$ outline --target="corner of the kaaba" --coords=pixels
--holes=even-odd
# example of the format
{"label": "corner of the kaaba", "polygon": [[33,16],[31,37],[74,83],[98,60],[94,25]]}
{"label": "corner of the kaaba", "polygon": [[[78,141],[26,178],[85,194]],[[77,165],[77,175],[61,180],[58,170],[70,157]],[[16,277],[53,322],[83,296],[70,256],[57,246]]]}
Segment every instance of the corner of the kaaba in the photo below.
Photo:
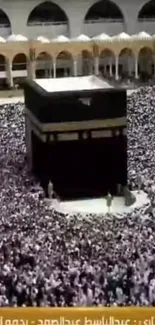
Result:
{"label": "corner of the kaaba", "polygon": [[[53,182],[55,190],[61,199],[71,199],[85,197],[99,197],[104,196],[109,192],[115,196],[118,184],[125,186],[127,183],[127,148],[126,125],[126,115],[127,97],[126,90],[118,89],[107,89],[92,91],[79,91],[59,93],[47,93],[36,86],[35,81],[26,80],[24,84],[25,108],[26,137],[27,153],[29,164],[32,171],[39,179],[46,193],[49,180]],[[87,103],[82,99],[89,99]]]}

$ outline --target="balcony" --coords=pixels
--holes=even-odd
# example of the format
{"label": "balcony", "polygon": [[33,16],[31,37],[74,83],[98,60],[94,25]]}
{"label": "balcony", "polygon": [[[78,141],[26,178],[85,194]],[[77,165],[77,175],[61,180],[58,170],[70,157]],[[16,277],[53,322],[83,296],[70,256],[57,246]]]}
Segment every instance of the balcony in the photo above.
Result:
{"label": "balcony", "polygon": [[142,18],[138,18],[137,26],[137,30],[139,31],[143,31],[143,30],[148,33],[150,34],[154,34],[155,33],[154,29],[155,17],[144,17]]}
{"label": "balcony", "polygon": [[85,34],[91,37],[98,35],[104,32],[105,33],[112,36],[120,33],[123,31],[124,31],[124,22],[122,18],[106,18],[102,19],[90,20],[85,20],[84,25],[84,34]]}
{"label": "balcony", "polygon": [[6,38],[4,37],[8,37],[11,33],[11,26],[10,28],[9,24],[1,24],[0,22],[0,36]]}
{"label": "balcony", "polygon": [[29,22],[28,25],[27,30],[28,28],[28,37],[31,38],[35,38],[39,36],[43,36],[48,38],[51,39],[56,37],[60,35],[68,36],[68,23],[64,21],[55,22],[51,21],[42,22],[38,21],[34,22],[33,20],[33,22]]}

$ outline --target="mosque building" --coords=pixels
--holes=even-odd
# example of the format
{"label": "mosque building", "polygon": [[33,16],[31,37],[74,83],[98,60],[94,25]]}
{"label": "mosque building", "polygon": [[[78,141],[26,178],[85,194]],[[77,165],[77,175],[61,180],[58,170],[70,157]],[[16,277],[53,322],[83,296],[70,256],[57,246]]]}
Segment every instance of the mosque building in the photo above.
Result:
{"label": "mosque building", "polygon": [[155,37],[154,33],[155,13],[155,1],[153,0],[147,2],[143,0],[114,0],[116,1],[104,0],[99,1],[91,0],[67,1],[57,0],[54,2],[50,1],[30,0],[2,0],[0,4],[0,85],[8,84],[11,87],[22,78],[28,76],[31,78],[45,78],[68,76],[88,75],[90,74],[101,75],[110,79],[130,78],[138,80],[143,77],[150,79],[154,78],[155,70]]}

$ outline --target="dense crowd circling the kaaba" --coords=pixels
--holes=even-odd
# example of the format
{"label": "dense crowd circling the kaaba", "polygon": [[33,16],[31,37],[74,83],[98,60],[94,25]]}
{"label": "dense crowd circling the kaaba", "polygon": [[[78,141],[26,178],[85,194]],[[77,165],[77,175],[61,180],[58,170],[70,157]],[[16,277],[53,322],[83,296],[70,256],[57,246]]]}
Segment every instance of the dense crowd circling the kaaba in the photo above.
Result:
{"label": "dense crowd circling the kaaba", "polygon": [[4,105],[0,107],[0,306],[122,306],[131,305],[142,306],[155,305],[155,173],[155,88],[142,88],[128,97],[128,168],[129,180],[133,187],[137,189],[137,178],[140,174],[143,188],[147,192],[151,204],[149,209],[138,209],[119,220],[113,216],[109,219],[99,217],[95,215],[84,217],[80,215],[64,215],[48,208],[44,201],[44,194],[42,189],[27,169],[25,157],[26,152],[25,141],[23,103]]}

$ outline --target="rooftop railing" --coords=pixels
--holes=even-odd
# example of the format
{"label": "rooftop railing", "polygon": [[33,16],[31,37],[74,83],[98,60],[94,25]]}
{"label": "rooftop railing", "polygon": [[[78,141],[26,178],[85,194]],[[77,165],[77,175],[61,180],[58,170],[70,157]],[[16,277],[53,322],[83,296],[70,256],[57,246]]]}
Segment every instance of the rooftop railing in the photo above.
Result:
{"label": "rooftop railing", "polygon": [[101,19],[93,19],[85,20],[84,24],[85,22],[85,24],[89,24],[104,23],[121,23],[123,22],[123,18],[103,18]]}
{"label": "rooftop railing", "polygon": [[141,22],[154,22],[155,21],[155,17],[145,17],[143,18],[138,18],[138,21]]}
{"label": "rooftop railing", "polygon": [[61,25],[66,25],[69,23],[66,21],[47,21],[43,22],[39,21],[34,21],[32,22],[28,22],[28,24],[26,25],[31,26],[45,26],[56,25],[54,26]]}
{"label": "rooftop railing", "polygon": [[10,27],[9,23],[0,23],[0,28],[10,28]]}

